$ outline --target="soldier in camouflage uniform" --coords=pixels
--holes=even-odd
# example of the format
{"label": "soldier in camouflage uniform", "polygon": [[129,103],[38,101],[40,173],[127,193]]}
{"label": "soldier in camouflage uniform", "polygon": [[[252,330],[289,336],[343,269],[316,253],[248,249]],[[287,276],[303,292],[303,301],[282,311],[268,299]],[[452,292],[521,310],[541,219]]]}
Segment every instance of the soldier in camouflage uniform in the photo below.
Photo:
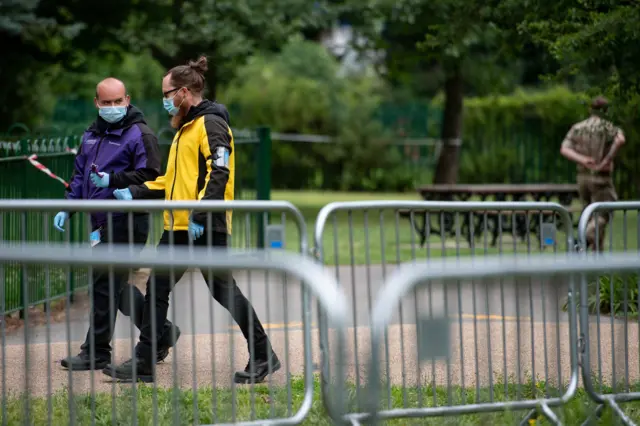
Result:
{"label": "soldier in camouflage uniform", "polygon": [[[577,182],[579,186],[579,191],[584,207],[591,203],[600,202],[617,201],[617,195],[612,181],[613,160],[619,149],[625,142],[624,132],[604,118],[608,109],[608,101],[602,97],[597,97],[591,104],[591,114],[589,118],[573,125],[567,134],[562,144],[561,152],[563,156],[577,164]],[[609,218],[608,214],[598,214],[591,218],[587,227],[587,250],[596,248],[602,252],[605,230]],[[596,222],[598,235],[596,237]]]}

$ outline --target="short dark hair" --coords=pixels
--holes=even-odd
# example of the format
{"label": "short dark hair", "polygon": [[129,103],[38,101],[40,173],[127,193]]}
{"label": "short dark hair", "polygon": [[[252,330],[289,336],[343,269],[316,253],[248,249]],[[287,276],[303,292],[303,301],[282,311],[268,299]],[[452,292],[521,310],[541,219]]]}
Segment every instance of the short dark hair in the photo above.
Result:
{"label": "short dark hair", "polygon": [[591,107],[593,111],[607,112],[609,106],[609,102],[606,98],[602,96],[598,96],[592,100]]}
{"label": "short dark hair", "polygon": [[192,92],[198,94],[203,93],[205,86],[205,79],[204,75],[208,69],[207,63],[207,59],[205,56],[201,56],[197,61],[189,61],[187,65],[181,65],[171,68],[164,76],[171,75],[171,83],[176,88],[180,88],[185,87]]}

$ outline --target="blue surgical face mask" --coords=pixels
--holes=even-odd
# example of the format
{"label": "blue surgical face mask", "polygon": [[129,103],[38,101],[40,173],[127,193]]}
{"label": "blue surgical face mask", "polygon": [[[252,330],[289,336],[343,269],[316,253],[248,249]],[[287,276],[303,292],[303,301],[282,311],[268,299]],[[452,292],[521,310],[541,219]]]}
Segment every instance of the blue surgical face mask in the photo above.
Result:
{"label": "blue surgical face mask", "polygon": [[127,106],[111,106],[107,107],[99,107],[99,116],[103,118],[106,121],[110,123],[115,123],[120,121],[126,116],[127,110]]}
{"label": "blue surgical face mask", "polygon": [[177,94],[170,98],[163,98],[163,104],[164,108],[170,115],[175,116],[179,112],[180,108],[180,107],[184,101],[184,96],[179,106],[176,107],[174,104],[174,99]]}
{"label": "blue surgical face mask", "polygon": [[179,112],[179,108],[174,105],[174,98],[170,98],[170,99],[163,98],[163,104],[164,108],[170,115],[174,116]]}

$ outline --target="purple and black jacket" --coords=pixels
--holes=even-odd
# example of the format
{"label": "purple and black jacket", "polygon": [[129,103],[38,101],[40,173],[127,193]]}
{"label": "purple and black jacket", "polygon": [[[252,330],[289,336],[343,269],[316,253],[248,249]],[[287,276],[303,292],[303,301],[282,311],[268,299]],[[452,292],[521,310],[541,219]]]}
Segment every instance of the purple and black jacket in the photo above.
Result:
{"label": "purple and black jacket", "polygon": [[[113,193],[114,189],[121,189],[155,180],[160,173],[160,164],[161,160],[157,138],[146,124],[142,112],[134,106],[129,106],[126,116],[120,122],[111,124],[107,122],[100,117],[85,131],[75,159],[75,168],[66,195],[66,199],[71,200],[114,199]],[[109,173],[109,188],[97,188],[89,178],[92,164],[96,164],[99,172]],[[107,213],[96,213],[91,215],[93,231],[107,224]],[[113,219],[122,216],[126,213],[113,213]]]}

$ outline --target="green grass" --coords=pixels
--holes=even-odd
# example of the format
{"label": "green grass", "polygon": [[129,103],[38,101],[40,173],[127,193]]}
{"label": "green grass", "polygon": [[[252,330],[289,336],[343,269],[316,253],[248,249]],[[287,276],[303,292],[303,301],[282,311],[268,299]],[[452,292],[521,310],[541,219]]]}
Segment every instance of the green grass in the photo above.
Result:
{"label": "green grass", "polygon": [[[180,390],[176,392],[167,389],[138,385],[134,394],[131,385],[124,385],[114,398],[111,393],[78,395],[72,398],[76,425],[89,425],[95,418],[95,425],[125,425],[134,424],[134,415],[138,425],[169,425],[206,424],[248,420],[258,420],[291,416],[301,405],[304,394],[304,382],[299,379],[292,379],[290,388],[270,388],[262,384],[253,388],[237,387],[235,395],[228,389],[201,388],[194,394],[192,390]],[[390,395],[392,407],[414,407],[457,405],[489,401],[489,389],[480,389],[479,393],[472,389],[442,388],[403,389],[399,387],[392,387]],[[398,419],[387,423],[393,425],[478,425],[493,424],[497,425],[518,424],[526,412],[502,412],[496,413],[421,419]],[[49,398],[29,398],[30,424],[47,424],[50,415],[52,425],[70,424],[69,392],[59,391]],[[566,405],[553,410],[567,426],[581,424],[596,408],[580,389],[575,398]],[[493,401],[513,400],[519,395],[520,399],[539,398],[544,397],[545,383],[529,384],[518,388],[514,385],[505,386],[498,384],[493,387]],[[316,379],[313,405],[303,425],[331,425],[321,400],[319,383]],[[6,399],[7,425],[24,425],[25,398],[17,395],[11,395]],[[621,405],[628,416],[637,419],[640,414],[640,406],[637,402]],[[597,424],[610,425],[614,420],[610,412],[606,409],[604,414]],[[385,410],[388,406],[388,396],[385,391],[380,407]],[[355,401],[355,391],[351,385],[347,401]],[[545,425],[550,424],[539,415],[534,424]],[[361,411],[351,403],[349,412]],[[134,411],[133,404],[134,398],[136,406]]]}

